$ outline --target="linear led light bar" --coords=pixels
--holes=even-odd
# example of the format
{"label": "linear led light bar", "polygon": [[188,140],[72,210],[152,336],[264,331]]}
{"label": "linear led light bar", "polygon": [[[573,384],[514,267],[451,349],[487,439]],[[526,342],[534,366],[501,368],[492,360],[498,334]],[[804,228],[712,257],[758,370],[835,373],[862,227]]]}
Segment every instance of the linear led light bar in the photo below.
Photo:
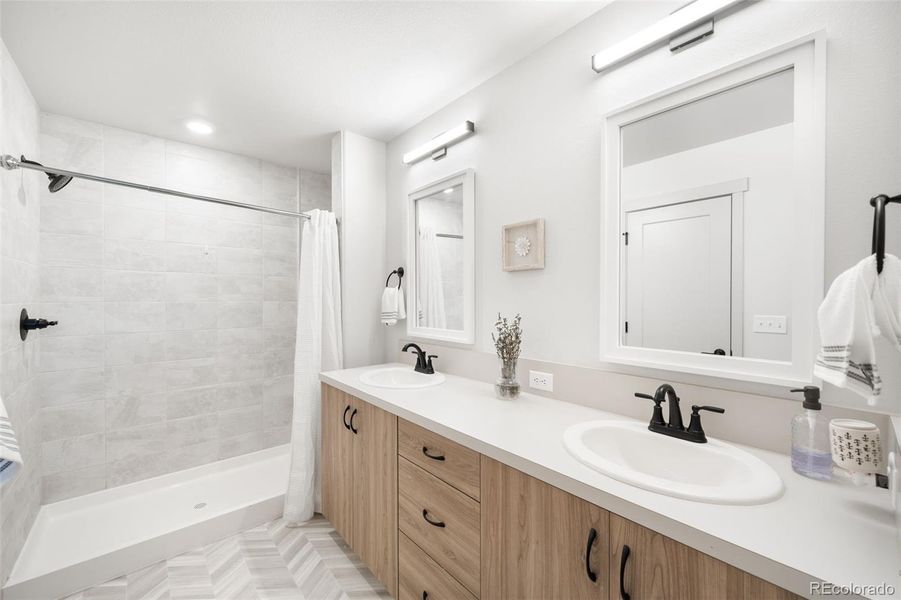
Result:
{"label": "linear led light bar", "polygon": [[466,121],[465,122],[437,136],[428,142],[403,155],[403,160],[404,164],[410,164],[418,161],[424,158],[446,150],[450,146],[474,134],[475,130],[474,122]]}
{"label": "linear led light bar", "polygon": [[665,18],[607,49],[594,54],[592,58],[592,68],[599,73],[611,67],[621,63],[642,52],[713,17],[743,0],[695,0]]}

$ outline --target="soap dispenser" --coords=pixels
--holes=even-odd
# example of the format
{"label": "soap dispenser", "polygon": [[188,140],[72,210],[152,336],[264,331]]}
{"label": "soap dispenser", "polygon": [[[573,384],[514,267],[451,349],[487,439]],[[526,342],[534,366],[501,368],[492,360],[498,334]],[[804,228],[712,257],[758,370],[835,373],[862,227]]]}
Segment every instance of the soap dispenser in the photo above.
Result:
{"label": "soap dispenser", "polygon": [[797,473],[812,478],[822,480],[830,480],[832,476],[832,459],[830,447],[829,422],[821,415],[820,390],[817,386],[806,386],[802,389],[793,389],[792,392],[802,392],[804,396],[803,407],[805,411],[795,416],[792,422],[792,438],[791,459],[792,467]]}

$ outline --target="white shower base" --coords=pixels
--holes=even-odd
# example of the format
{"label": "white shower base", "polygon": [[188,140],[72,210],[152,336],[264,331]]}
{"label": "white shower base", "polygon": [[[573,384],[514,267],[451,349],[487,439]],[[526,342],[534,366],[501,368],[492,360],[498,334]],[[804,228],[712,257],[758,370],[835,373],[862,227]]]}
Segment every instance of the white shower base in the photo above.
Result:
{"label": "white shower base", "polygon": [[3,600],[48,600],[61,597],[106,581],[279,517],[282,513],[289,466],[288,446],[285,445],[46,505],[41,508],[21,554],[2,593]]}

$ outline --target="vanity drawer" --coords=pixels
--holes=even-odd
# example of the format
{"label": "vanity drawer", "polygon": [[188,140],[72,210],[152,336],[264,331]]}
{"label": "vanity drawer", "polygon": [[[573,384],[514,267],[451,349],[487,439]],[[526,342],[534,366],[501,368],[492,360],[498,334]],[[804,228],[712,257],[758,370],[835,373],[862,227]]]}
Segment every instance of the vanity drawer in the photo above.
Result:
{"label": "vanity drawer", "polygon": [[460,445],[424,428],[404,420],[398,420],[398,450],[399,454],[442,480],[475,499],[479,500],[480,484],[480,457],[479,453]]}
{"label": "vanity drawer", "polygon": [[425,598],[429,600],[476,600],[473,595],[405,535],[402,532],[399,536],[399,593],[398,600],[421,600]]}
{"label": "vanity drawer", "polygon": [[480,574],[480,506],[478,502],[402,457],[398,457],[398,517],[399,529],[441,566],[475,595],[479,596]]}

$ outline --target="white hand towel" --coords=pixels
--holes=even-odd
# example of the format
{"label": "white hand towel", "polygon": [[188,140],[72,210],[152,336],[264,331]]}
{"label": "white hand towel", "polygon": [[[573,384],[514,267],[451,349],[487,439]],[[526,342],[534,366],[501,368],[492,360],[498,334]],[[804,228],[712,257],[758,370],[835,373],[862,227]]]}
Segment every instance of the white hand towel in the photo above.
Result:
{"label": "white hand towel", "polygon": [[398,285],[397,292],[397,303],[398,321],[406,319],[405,301],[403,289]]}
{"label": "white hand towel", "polygon": [[871,406],[877,403],[882,393],[882,382],[877,364],[875,338],[881,335],[887,338],[901,351],[901,260],[886,254],[882,274],[877,274],[875,256],[869,256],[837,277],[831,286],[818,311],[818,318],[822,345],[814,366],[814,375],[831,384],[851,390],[865,398]]}
{"label": "white hand towel", "polygon": [[22,461],[17,440],[11,423],[9,419],[4,405],[2,399],[0,399],[0,484],[12,478],[22,465]]}
{"label": "white hand towel", "polygon": [[381,322],[387,326],[395,326],[397,322],[406,318],[403,290],[399,287],[386,287],[383,292],[381,303]]}
{"label": "white hand towel", "polygon": [[883,271],[878,277],[877,293],[874,298],[876,319],[882,336],[889,340],[896,349],[901,353],[901,259],[888,254],[884,256]]}

